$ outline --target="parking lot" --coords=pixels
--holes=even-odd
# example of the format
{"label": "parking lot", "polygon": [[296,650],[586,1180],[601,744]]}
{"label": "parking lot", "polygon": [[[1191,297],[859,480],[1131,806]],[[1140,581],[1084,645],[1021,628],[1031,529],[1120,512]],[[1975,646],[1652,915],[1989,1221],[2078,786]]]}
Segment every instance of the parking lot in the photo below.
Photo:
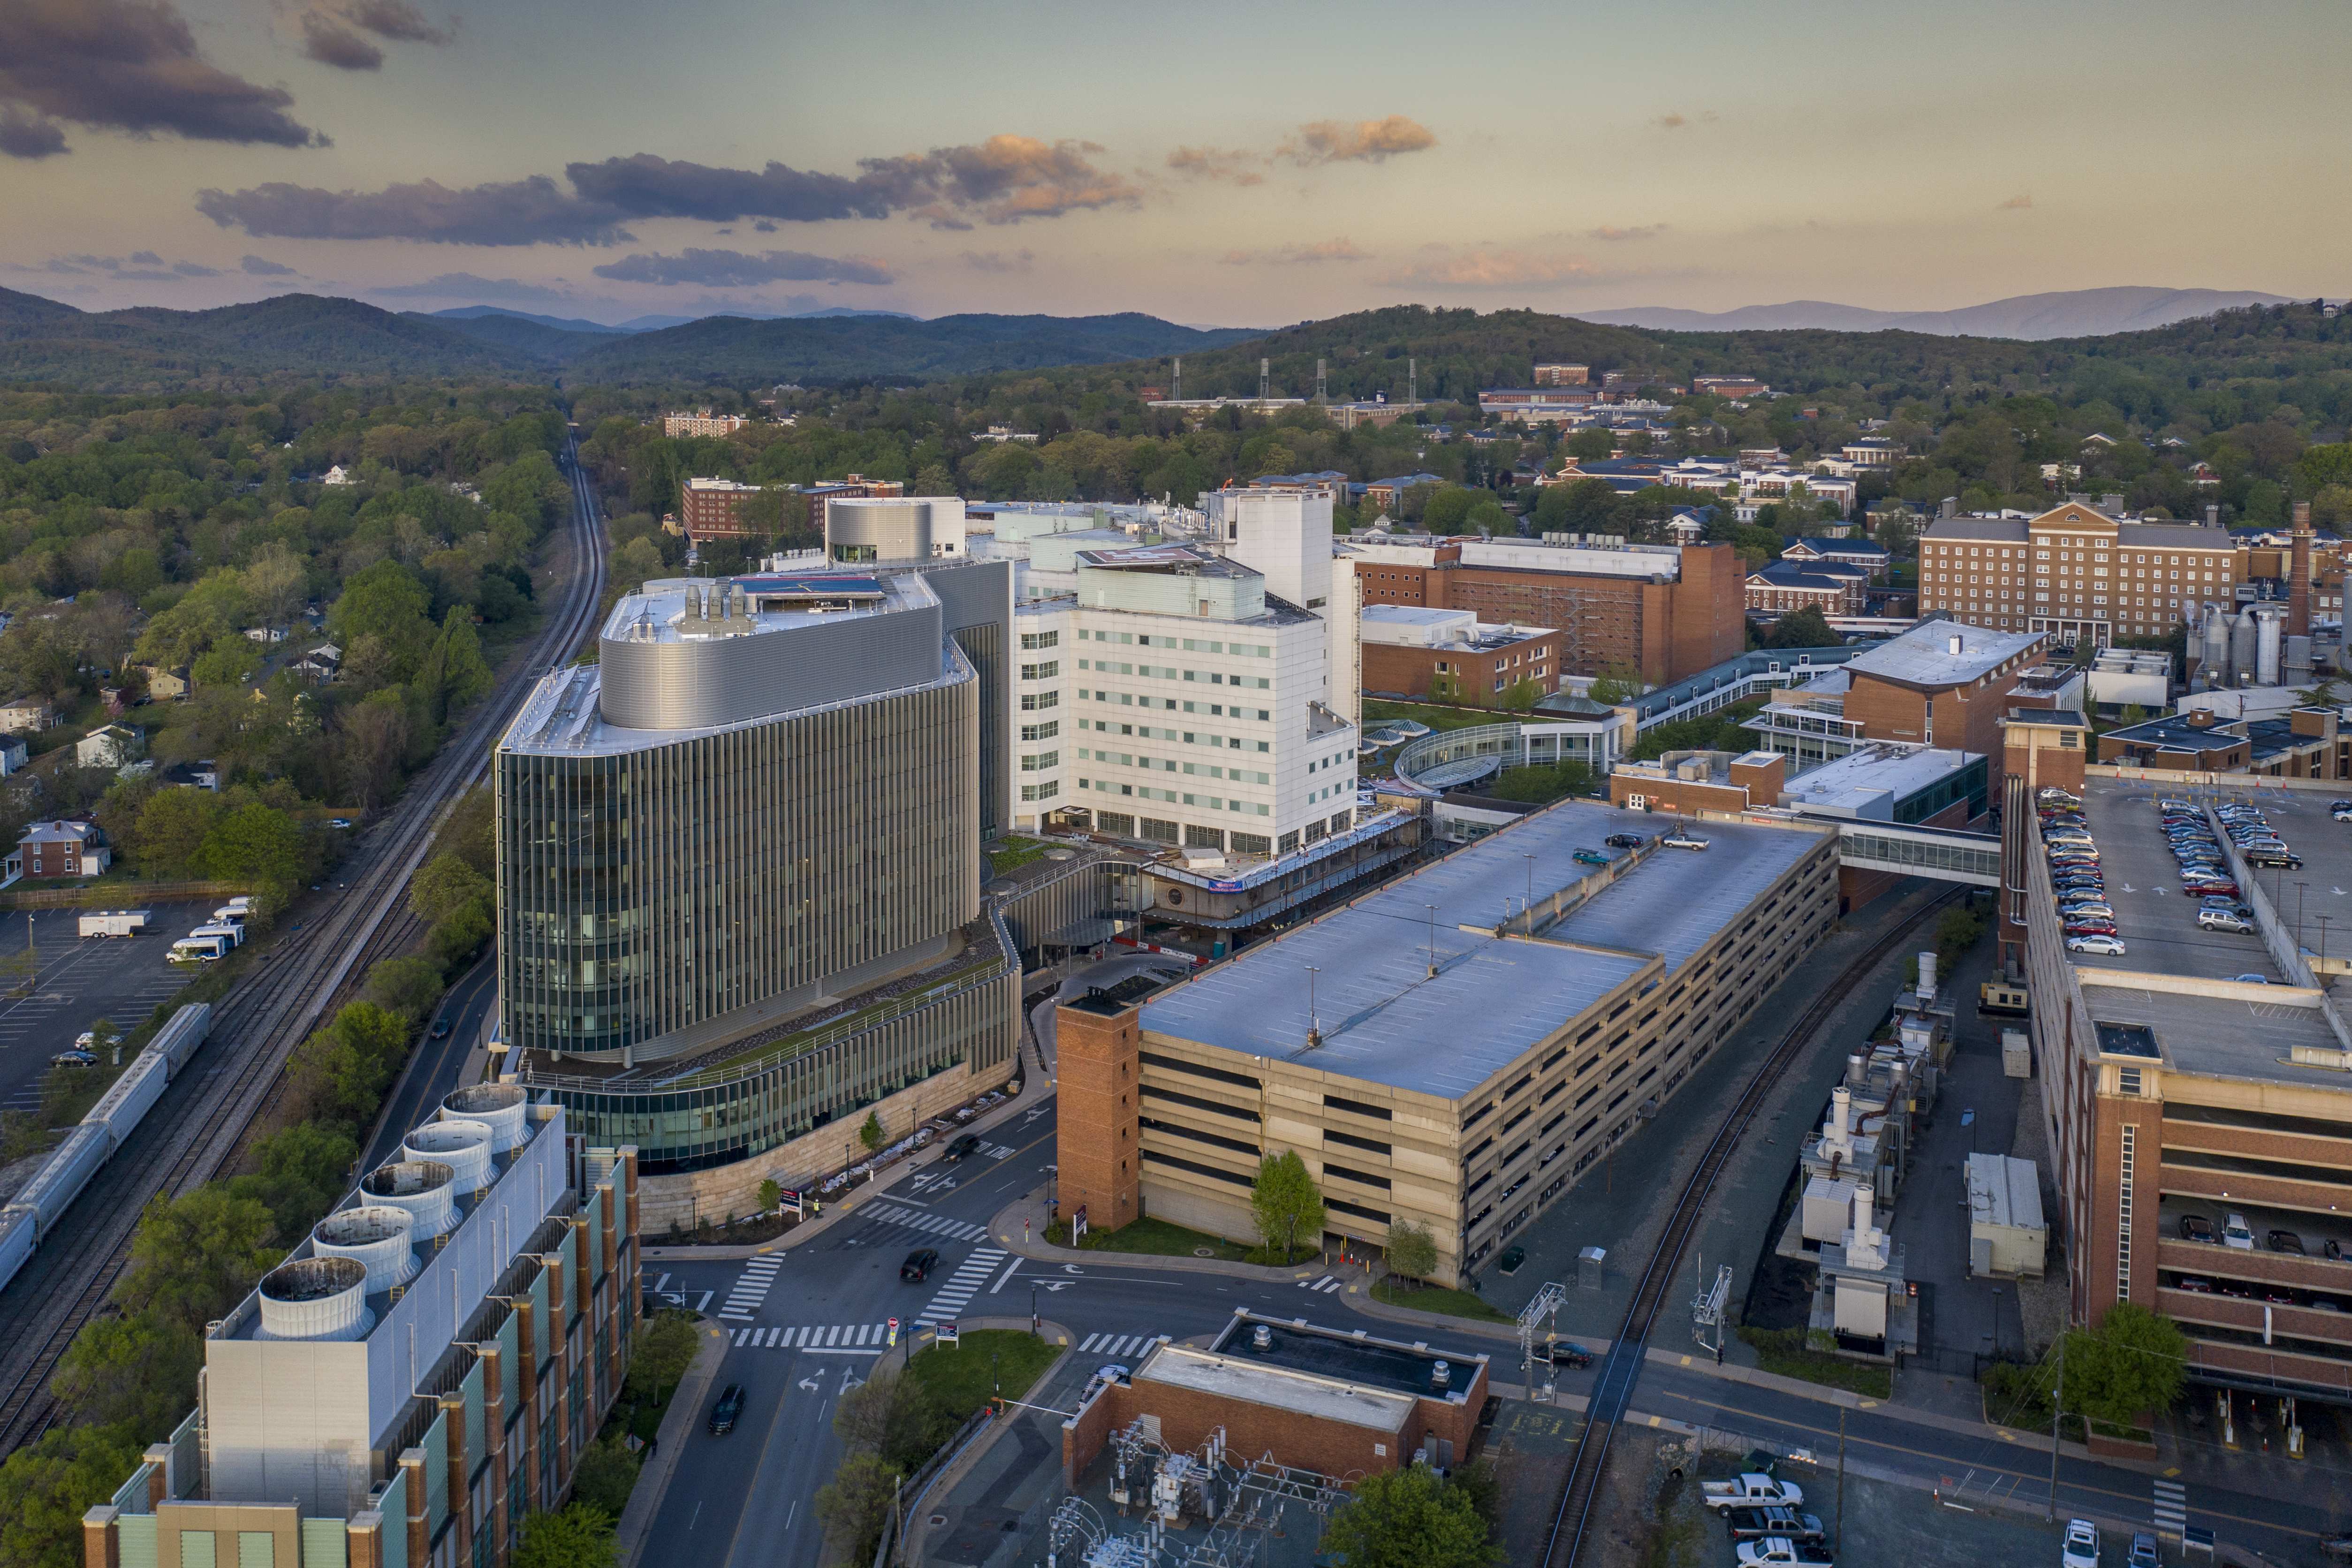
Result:
{"label": "parking lot", "polygon": [[2084,812],[2099,857],[2106,898],[2127,951],[2122,956],[2075,954],[2079,966],[2223,979],[2256,973],[2273,984],[2283,979],[2256,936],[2200,929],[2196,923],[2200,899],[2183,891],[2179,863],[2167,839],[2157,801],[2168,798],[2189,799],[2201,807],[2232,801],[2253,805],[2304,865],[2301,869],[2255,869],[2262,886],[2291,926],[2300,919],[2302,945],[2316,953],[2325,940],[2352,952],[2352,825],[2333,821],[2327,798],[2305,792],[2191,789],[2137,780],[2093,779],[2085,788]]}
{"label": "parking lot", "polygon": [[54,1053],[72,1047],[78,1035],[103,1016],[126,1033],[194,977],[199,970],[172,966],[165,960],[173,941],[209,916],[214,903],[152,905],[148,934],[133,938],[84,939],[78,936],[80,910],[62,909],[0,914],[0,958],[22,957],[29,937],[38,967],[30,996],[18,1000],[0,996],[0,1110],[32,1111],[40,1105],[40,1081]]}

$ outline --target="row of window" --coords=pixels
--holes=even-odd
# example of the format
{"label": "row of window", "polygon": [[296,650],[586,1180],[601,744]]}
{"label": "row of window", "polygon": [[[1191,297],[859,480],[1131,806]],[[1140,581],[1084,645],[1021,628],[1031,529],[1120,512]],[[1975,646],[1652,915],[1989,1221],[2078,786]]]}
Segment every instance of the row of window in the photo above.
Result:
{"label": "row of window", "polygon": [[1127,644],[1247,656],[1270,657],[1274,650],[1268,645],[1174,637],[1167,635],[1138,634],[1081,629],[1076,633],[1080,641],[1091,640],[1108,643]]}
{"label": "row of window", "polygon": [[1083,730],[1090,727],[1097,732],[1202,745],[1211,747],[1265,753],[1271,751],[1271,743],[1265,740],[1247,741],[1236,737],[1226,737],[1206,732],[1181,731],[1172,728],[1080,718],[1077,725]]}
{"label": "row of window", "polygon": [[[1186,761],[1181,763],[1168,758],[1139,758],[1133,754],[1079,747],[1076,753],[1077,758],[1183,774],[1264,785],[1272,783],[1271,774],[1263,771]],[[1024,758],[1024,768],[1029,765]]]}
{"label": "row of window", "polygon": [[1148,786],[1120,784],[1107,780],[1094,781],[1082,777],[1076,781],[1078,789],[1130,797],[1261,816],[1271,816],[1270,805],[1172,791]]}
{"label": "row of window", "polygon": [[[1149,708],[1157,706],[1163,711],[1176,711],[1245,719],[1253,717],[1260,721],[1271,721],[1271,710],[1265,708],[1250,708],[1236,705],[1177,700],[1101,689],[1077,688],[1078,699]],[[1050,706],[1052,703],[1040,703],[1038,706]]]}
{"label": "row of window", "polygon": [[[1164,665],[1135,664],[1121,661],[1090,660],[1081,658],[1077,662],[1078,669],[1108,674],[1134,674],[1152,678],[1236,686],[1255,689],[1270,689],[1272,680],[1265,676],[1248,676],[1216,671],[1204,671]],[[1052,674],[1053,666],[1035,666]],[[1039,678],[1027,675],[1028,667],[1024,666],[1024,678]]]}

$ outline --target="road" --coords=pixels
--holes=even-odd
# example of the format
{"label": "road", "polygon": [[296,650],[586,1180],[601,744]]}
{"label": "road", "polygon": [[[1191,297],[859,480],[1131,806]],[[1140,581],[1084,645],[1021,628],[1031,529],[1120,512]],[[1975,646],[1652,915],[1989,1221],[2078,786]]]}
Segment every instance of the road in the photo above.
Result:
{"label": "road", "polygon": [[[467,1052],[479,1041],[497,1002],[497,973],[494,949],[448,989],[380,1113],[377,1127],[361,1166],[368,1171],[394,1157],[405,1134],[434,1116],[443,1098],[458,1086]],[[434,1039],[434,1030],[444,1020],[452,1027],[446,1038]]]}
{"label": "road", "polygon": [[[863,1381],[885,1346],[885,1322],[1026,1315],[1032,1309],[1071,1331],[1083,1354],[1133,1364],[1151,1337],[1211,1334],[1240,1306],[1398,1336],[1402,1324],[1356,1310],[1360,1298],[1318,1273],[1300,1283],[1156,1271],[1148,1261],[1102,1254],[1076,1265],[1024,1260],[982,1228],[1009,1201],[1043,1186],[1054,1154],[1055,1103],[1051,1096],[988,1134],[988,1148],[960,1166],[931,1160],[892,1180],[860,1213],[811,1243],[744,1261],[649,1260],[645,1278],[670,1303],[705,1312],[731,1336],[710,1396],[730,1382],[745,1385],[749,1403],[733,1433],[714,1438],[698,1419],[647,1537],[641,1568],[819,1568],[824,1554],[813,1501],[841,1456],[830,1425],[840,1397]],[[1981,1502],[1989,1490],[2030,1511],[2048,1498],[2048,1451],[1920,1420],[1897,1406],[1847,1410],[1848,1460]],[[1653,1351],[1641,1367],[1629,1401],[1632,1413],[1733,1431],[1780,1449],[1808,1448],[1831,1467],[1838,1450],[1838,1406],[1830,1400],[1728,1379],[1675,1352]],[[2224,1540],[2299,1562],[2330,1521],[2317,1508],[2204,1486],[2187,1476],[2190,1521],[2214,1527]],[[2153,1500],[2147,1474],[2068,1457],[2061,1459],[2057,1511],[2147,1522]],[[1496,1382],[1517,1385],[1516,1352],[1507,1337],[1462,1330],[1460,1343],[1492,1354]],[[900,1283],[898,1267],[916,1247],[937,1248],[941,1260],[926,1283]],[[1561,1375],[1563,1395],[1590,1396],[1598,1369]]]}

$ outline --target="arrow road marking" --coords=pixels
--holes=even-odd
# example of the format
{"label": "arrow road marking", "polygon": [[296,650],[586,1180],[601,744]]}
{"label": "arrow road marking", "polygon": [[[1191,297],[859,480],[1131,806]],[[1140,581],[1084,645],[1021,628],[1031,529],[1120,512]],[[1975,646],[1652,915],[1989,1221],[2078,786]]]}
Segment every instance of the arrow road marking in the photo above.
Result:
{"label": "arrow road marking", "polygon": [[824,1370],[820,1365],[811,1376],[799,1380],[797,1386],[803,1390],[820,1393],[822,1385],[819,1380]]}

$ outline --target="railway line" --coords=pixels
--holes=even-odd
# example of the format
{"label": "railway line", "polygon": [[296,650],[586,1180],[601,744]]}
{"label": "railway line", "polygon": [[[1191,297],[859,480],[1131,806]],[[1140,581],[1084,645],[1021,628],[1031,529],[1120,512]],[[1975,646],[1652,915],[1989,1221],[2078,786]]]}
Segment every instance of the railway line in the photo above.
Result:
{"label": "railway line", "polygon": [[1875,943],[1820,992],[1752,1071],[1679,1193],[1595,1383],[1586,1417],[1542,1558],[1542,1568],[1574,1568],[1587,1533],[1616,1428],[1621,1424],[1641,1371],[1653,1329],[1715,1186],[1731,1155],[1777,1084],[1861,977],[1912,937],[1918,925],[1947,907],[1962,891],[1956,890],[1929,903]]}
{"label": "railway line", "polygon": [[0,1298],[0,1455],[38,1437],[58,1416],[47,1385],[58,1362],[79,1328],[100,1312],[127,1262],[129,1239],[148,1200],[189,1192],[220,1173],[274,1092],[288,1056],[373,962],[406,946],[417,930],[402,894],[451,804],[488,774],[493,745],[537,678],[571,655],[594,627],[605,577],[601,517],[573,437],[564,455],[573,501],[566,529],[573,567],[560,604],[524,661],[445,744],[395,806],[363,837],[339,898],[301,930],[283,936],[215,1008],[208,1041],[82,1195],[66,1225],[31,1258]]}

